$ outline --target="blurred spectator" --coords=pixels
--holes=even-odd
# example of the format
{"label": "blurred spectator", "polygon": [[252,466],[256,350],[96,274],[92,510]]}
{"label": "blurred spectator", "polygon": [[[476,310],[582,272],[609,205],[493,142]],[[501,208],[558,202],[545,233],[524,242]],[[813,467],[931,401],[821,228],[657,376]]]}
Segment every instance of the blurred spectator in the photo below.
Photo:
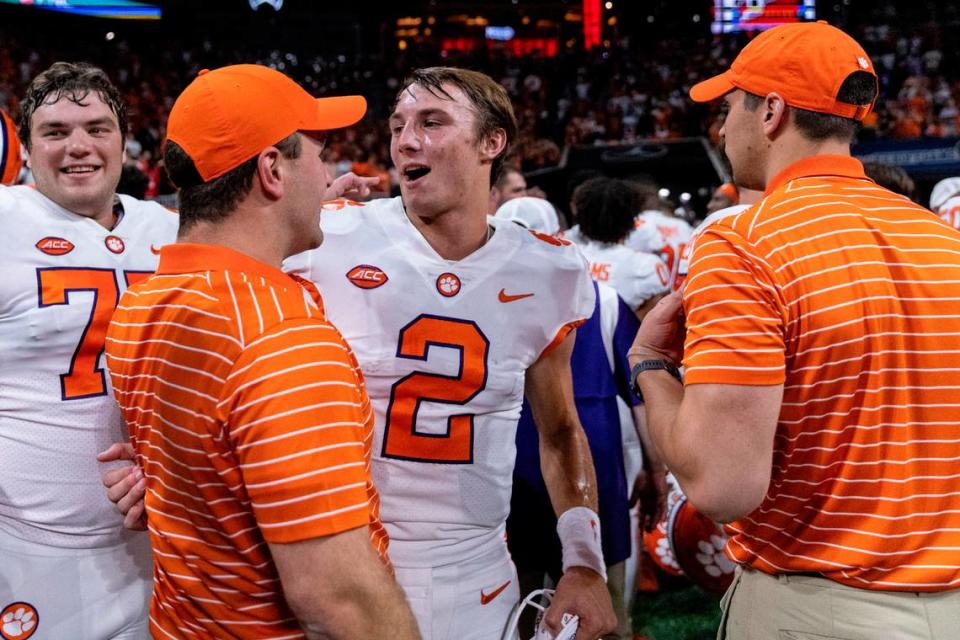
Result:
{"label": "blurred spectator", "polygon": [[527,183],[522,173],[514,167],[504,166],[499,173],[495,180],[490,192],[491,204],[491,213],[495,212],[505,203],[512,199],[522,197],[527,195]]}
{"label": "blurred spectator", "polygon": [[866,175],[879,185],[894,192],[905,196],[913,200],[915,192],[915,183],[904,170],[900,167],[878,162],[866,162],[863,166]]}
{"label": "blurred spectator", "polygon": [[707,204],[706,209],[708,215],[716,211],[739,204],[739,194],[736,186],[732,183],[724,183],[715,190]]}

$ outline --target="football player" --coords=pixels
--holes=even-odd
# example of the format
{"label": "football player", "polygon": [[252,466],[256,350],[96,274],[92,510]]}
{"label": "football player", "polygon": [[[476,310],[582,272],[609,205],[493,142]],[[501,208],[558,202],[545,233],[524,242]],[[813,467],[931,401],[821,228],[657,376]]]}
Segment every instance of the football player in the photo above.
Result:
{"label": "football player", "polygon": [[597,177],[586,181],[575,189],[571,205],[579,224],[574,238],[590,265],[590,272],[594,280],[611,286],[641,319],[646,312],[668,289],[670,273],[665,263],[652,253],[628,248],[625,243],[634,228],[634,213],[639,203],[638,193],[624,181],[603,177]]}
{"label": "football player", "polygon": [[392,158],[401,176],[401,197],[355,206],[344,202],[323,217],[324,244],[288,264],[319,284],[330,315],[358,356],[376,414],[373,476],[382,496],[381,515],[391,537],[390,556],[425,639],[498,639],[519,596],[517,577],[504,540],[515,454],[515,433],[524,392],[530,401],[540,432],[544,474],[559,521],[565,571],[545,622],[554,633],[561,629],[563,613],[579,616],[580,638],[596,638],[617,625],[604,582],[594,468],[572,398],[570,360],[575,328],[593,312],[594,292],[582,256],[570,244],[528,231],[508,220],[486,217],[490,185],[517,127],[504,89],[484,74],[453,68],[417,70],[399,92],[390,121]]}
{"label": "football player", "polygon": [[671,284],[675,278],[679,258],[692,236],[692,228],[686,221],[662,210],[661,200],[654,185],[644,180],[633,183],[644,197],[643,211],[635,218],[635,228],[625,242],[626,246],[635,250],[654,253],[662,259],[668,268]]}
{"label": "football player", "polygon": [[124,436],[125,426],[109,389],[102,359],[106,328],[123,289],[156,269],[158,247],[175,240],[178,217],[162,207],[115,193],[122,167],[127,114],[119,93],[100,68],[60,61],[34,78],[22,103],[19,131],[37,187],[0,187],[0,272],[0,355],[4,365],[0,370],[0,611],[5,638],[129,638],[146,638],[147,606],[151,589],[151,561],[148,538],[125,531],[118,513],[103,499],[96,453]]}

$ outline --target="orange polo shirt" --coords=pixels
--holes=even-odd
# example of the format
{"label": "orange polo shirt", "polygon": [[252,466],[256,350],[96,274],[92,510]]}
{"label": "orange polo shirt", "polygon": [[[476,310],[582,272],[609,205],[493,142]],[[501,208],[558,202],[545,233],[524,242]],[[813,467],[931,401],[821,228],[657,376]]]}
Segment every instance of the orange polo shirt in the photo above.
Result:
{"label": "orange polo shirt", "polygon": [[738,562],[768,573],[817,572],[846,585],[882,590],[939,591],[960,586],[960,294],[960,233],[928,210],[867,180],[860,163],[851,157],[822,156],[806,159],[787,168],[771,182],[766,197],[757,206],[707,227],[696,243],[684,297],[688,329],[684,360],[687,384],[784,385],[784,395],[775,437],[771,484],[759,509],[729,526],[728,554]]}
{"label": "orange polo shirt", "polygon": [[155,638],[218,637],[254,638],[303,636],[299,625],[285,603],[267,543],[288,543],[368,526],[374,546],[386,559],[387,537],[379,519],[379,498],[369,476],[373,418],[359,365],[338,331],[325,320],[321,299],[314,286],[225,247],[179,244],[163,247],[157,273],[123,294],[107,335],[106,350],[113,386],[146,478],[146,509],[155,565],[149,629]]}

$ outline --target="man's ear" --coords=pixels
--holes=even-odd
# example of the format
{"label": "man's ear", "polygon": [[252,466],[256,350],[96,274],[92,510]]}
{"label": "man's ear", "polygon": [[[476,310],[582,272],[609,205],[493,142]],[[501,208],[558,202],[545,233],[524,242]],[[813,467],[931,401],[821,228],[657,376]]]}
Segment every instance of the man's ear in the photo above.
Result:
{"label": "man's ear", "polygon": [[787,119],[787,104],[781,95],[775,92],[771,92],[765,97],[762,105],[759,110],[762,114],[762,120],[761,124],[764,134],[769,138],[774,138],[786,123]]}
{"label": "man's ear", "polygon": [[262,190],[267,197],[275,200],[282,198],[284,191],[283,179],[287,177],[283,163],[283,158],[279,150],[275,147],[268,147],[257,156],[256,177]]}
{"label": "man's ear", "polygon": [[480,143],[480,150],[483,161],[491,162],[507,147],[507,135],[504,129],[498,128],[484,137]]}

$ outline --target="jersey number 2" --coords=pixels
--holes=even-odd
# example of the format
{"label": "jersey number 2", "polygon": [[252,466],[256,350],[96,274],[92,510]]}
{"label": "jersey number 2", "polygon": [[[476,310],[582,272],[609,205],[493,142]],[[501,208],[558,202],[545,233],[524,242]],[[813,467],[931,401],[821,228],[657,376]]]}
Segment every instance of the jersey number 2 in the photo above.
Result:
{"label": "jersey number 2", "polygon": [[397,357],[425,361],[431,346],[454,348],[460,351],[460,369],[458,375],[452,376],[414,372],[400,379],[393,385],[387,414],[382,453],[384,457],[432,463],[468,464],[473,462],[474,415],[465,413],[448,416],[446,433],[423,433],[416,430],[417,415],[422,401],[464,406],[486,387],[489,342],[474,322],[423,314],[400,330]]}
{"label": "jersey number 2", "polygon": [[[93,292],[93,302],[89,318],[82,331],[67,371],[60,375],[62,400],[70,400],[100,396],[106,394],[106,383],[105,374],[99,363],[104,347],[107,329],[118,300],[119,292],[114,269],[80,268],[42,268],[37,270],[39,293],[39,307],[71,304],[70,294],[74,292]],[[124,275],[128,286],[149,276],[151,272],[125,271]]]}

